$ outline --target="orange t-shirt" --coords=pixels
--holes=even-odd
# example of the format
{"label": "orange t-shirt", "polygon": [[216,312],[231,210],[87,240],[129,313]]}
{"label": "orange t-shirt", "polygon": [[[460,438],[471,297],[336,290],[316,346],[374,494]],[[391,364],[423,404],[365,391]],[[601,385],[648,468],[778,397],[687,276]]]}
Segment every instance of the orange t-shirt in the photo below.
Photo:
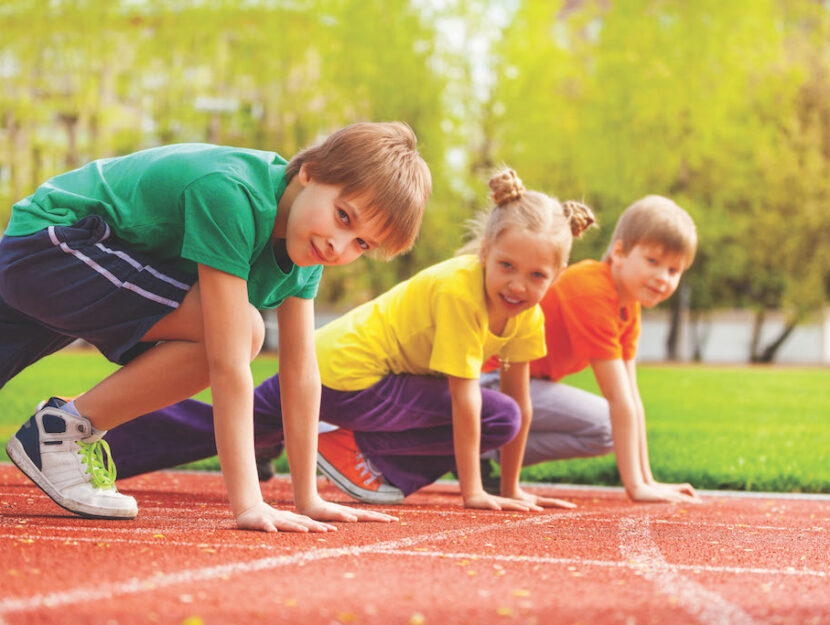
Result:
{"label": "orange t-shirt", "polygon": [[[531,362],[530,373],[532,377],[549,379],[555,381],[588,367],[592,360],[631,360],[635,357],[640,328],[640,303],[621,307],[609,263],[592,260],[585,260],[568,267],[553,284],[540,302],[545,318],[545,336],[547,355]],[[487,370],[497,368],[497,363],[487,362]]]}
{"label": "orange t-shirt", "polygon": [[635,357],[640,328],[640,303],[621,307],[609,263],[592,260],[586,260],[568,267],[559,277],[540,302],[545,318],[545,331],[548,356],[531,362],[531,376],[556,380],[586,368],[592,360],[631,360]]}

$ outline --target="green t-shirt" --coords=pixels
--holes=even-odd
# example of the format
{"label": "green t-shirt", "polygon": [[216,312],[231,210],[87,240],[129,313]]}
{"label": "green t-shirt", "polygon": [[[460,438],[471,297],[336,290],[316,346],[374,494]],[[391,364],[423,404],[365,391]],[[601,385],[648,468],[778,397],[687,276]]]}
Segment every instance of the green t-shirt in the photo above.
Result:
{"label": "green t-shirt", "polygon": [[72,225],[87,215],[100,215],[110,226],[114,234],[131,248],[165,260],[179,259],[179,268],[196,275],[198,262],[247,280],[249,302],[258,308],[274,308],[289,296],[312,299],[316,294],[323,266],[298,267],[294,265],[286,272],[278,266],[270,241],[277,213],[278,202],[285,189],[285,160],[274,152],[200,144],[180,144],[149,149],[125,156],[94,161],[80,168],[50,179],[29,196],[13,206],[12,216],[5,234],[9,236],[28,235],[53,225]]}

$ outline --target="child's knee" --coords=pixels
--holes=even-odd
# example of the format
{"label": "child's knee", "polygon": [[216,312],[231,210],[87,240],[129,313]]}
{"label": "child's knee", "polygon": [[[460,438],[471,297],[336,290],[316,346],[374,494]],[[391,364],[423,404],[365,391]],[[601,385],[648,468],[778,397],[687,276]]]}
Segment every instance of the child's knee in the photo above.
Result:
{"label": "child's knee", "polygon": [[489,449],[501,446],[511,441],[519,432],[521,425],[521,411],[516,401],[506,395],[494,392],[484,400],[487,404],[486,409],[487,415],[483,405],[481,439],[483,449]]}
{"label": "child's knee", "polygon": [[253,360],[259,353],[263,347],[265,336],[265,327],[262,315],[256,308],[251,305],[250,307],[251,319],[251,334],[252,338],[251,349],[251,359]]}
{"label": "child's knee", "polygon": [[610,420],[598,424],[588,444],[592,451],[597,455],[604,455],[613,452],[613,440]]}

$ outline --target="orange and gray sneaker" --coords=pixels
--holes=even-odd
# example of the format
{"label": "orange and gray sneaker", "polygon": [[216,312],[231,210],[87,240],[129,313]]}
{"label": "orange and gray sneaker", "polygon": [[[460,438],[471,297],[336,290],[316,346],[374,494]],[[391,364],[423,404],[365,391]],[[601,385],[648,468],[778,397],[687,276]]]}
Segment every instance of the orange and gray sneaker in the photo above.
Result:
{"label": "orange and gray sneaker", "polygon": [[345,493],[362,502],[373,504],[398,504],[403,502],[405,495],[401,490],[385,482],[383,476],[359,450],[352,432],[341,428],[318,435],[318,446],[317,467],[323,474]]}

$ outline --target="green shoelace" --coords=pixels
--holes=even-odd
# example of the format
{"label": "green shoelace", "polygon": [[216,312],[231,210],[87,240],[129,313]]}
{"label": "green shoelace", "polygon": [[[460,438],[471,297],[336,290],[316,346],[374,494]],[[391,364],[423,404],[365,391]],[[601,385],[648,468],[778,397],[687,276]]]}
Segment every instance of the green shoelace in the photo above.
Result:
{"label": "green shoelace", "polygon": [[[116,468],[111,456],[109,445],[105,440],[101,439],[92,443],[85,443],[78,440],[78,443],[82,457],[82,461],[87,467],[86,473],[91,474],[90,484],[96,488],[108,489],[114,486],[116,478]],[[109,461],[105,462],[104,454]]]}

